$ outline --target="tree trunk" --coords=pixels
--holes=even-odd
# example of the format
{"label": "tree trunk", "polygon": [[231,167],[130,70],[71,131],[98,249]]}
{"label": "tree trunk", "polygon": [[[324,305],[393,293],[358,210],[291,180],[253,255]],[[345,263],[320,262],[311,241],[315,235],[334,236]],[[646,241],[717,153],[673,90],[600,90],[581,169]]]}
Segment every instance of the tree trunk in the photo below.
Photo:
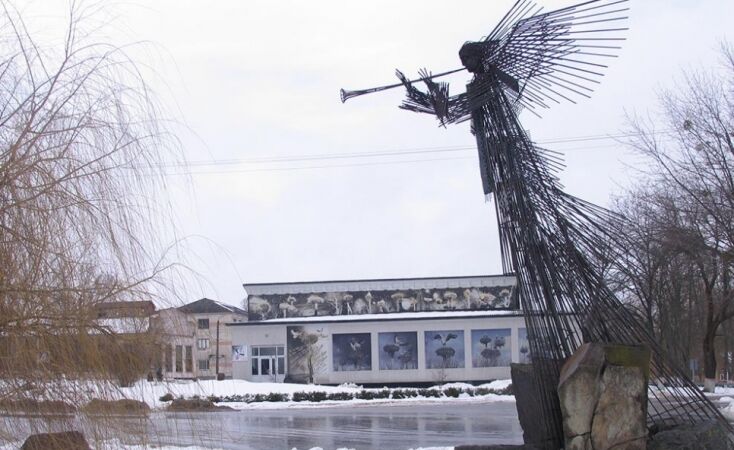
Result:
{"label": "tree trunk", "polygon": [[716,379],[716,363],[715,340],[715,329],[716,327],[711,324],[712,326],[708,329],[703,342],[703,355],[704,375],[706,379],[705,386],[705,390],[708,392],[713,392]]}

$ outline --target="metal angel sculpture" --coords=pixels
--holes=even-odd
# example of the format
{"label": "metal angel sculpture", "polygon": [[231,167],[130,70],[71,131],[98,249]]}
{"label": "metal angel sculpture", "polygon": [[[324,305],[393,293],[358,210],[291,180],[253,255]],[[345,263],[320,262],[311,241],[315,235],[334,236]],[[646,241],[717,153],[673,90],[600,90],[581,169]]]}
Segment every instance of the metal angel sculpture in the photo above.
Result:
{"label": "metal angel sculpture", "polygon": [[[531,0],[518,0],[486,38],[463,44],[458,54],[464,68],[433,75],[423,68],[418,80],[410,81],[398,70],[399,83],[360,91],[341,91],[342,100],[403,85],[408,94],[399,108],[436,116],[441,126],[469,121],[478,146],[480,171],[485,194],[494,196],[499,228],[503,266],[505,273],[515,273],[537,378],[536,382],[548,430],[562,443],[562,425],[555,385],[546,380],[558,380],[561,365],[583,342],[606,342],[648,345],[652,352],[651,377],[666,389],[650,389],[648,416],[650,424],[687,424],[709,419],[727,423],[712,403],[704,397],[682,369],[670,363],[662,348],[648,330],[616,297],[604,282],[598,263],[609,257],[601,252],[604,243],[614,238],[614,220],[620,220],[607,211],[563,192],[556,173],[563,166],[558,154],[535,146],[519,122],[518,115],[524,109],[536,114],[553,104],[589,96],[606,67],[605,60],[615,58],[625,31],[628,8],[627,0],[592,0],[545,13]],[[449,95],[449,83],[433,81],[438,77],[465,70],[474,75],[463,94]],[[414,86],[418,81],[426,85],[425,92]]]}

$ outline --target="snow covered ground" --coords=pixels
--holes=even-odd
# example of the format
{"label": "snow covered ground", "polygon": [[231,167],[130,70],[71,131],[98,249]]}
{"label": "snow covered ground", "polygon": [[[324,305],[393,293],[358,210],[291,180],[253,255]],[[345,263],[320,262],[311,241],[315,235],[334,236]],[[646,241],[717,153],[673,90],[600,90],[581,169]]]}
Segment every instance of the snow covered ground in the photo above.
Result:
{"label": "snow covered ground", "polygon": [[[205,380],[199,381],[154,382],[140,381],[133,386],[119,389],[119,396],[144,401],[154,408],[164,408],[168,403],[159,400],[163,395],[169,393],[175,398],[192,398],[196,396],[204,398],[212,396],[220,397],[265,395],[274,393],[291,395],[298,392],[350,393],[356,394],[363,390],[374,391],[382,391],[382,389],[366,389],[353,384],[334,386],[310,385],[282,383],[255,383],[242,380]],[[319,402],[292,401],[247,403],[243,402],[223,402],[219,404],[238,409],[270,409],[337,406],[344,405],[362,405],[411,402],[409,403],[459,402],[466,401],[473,402],[514,401],[514,396],[489,394],[473,397],[463,392],[458,398],[450,397],[414,397],[402,399],[372,399],[368,400],[356,399],[339,401],[335,400],[327,400]],[[448,383],[430,388],[442,391],[448,388],[465,389],[484,389],[492,391],[501,391],[511,384],[511,380],[498,380],[475,387],[465,383]]]}

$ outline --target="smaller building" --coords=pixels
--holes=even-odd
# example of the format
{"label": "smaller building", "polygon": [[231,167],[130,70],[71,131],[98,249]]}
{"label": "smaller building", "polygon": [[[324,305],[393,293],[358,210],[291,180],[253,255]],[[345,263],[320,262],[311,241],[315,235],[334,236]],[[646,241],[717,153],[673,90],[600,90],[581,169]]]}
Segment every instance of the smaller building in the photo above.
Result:
{"label": "smaller building", "polygon": [[232,378],[232,343],[230,329],[223,324],[228,323],[238,323],[247,321],[247,313],[242,309],[206,298],[175,308],[170,308],[159,311],[156,321],[165,342],[163,352],[162,373],[165,378],[205,379],[216,378],[218,373],[227,378]]}
{"label": "smaller building", "polygon": [[407,384],[455,381],[480,381],[510,377],[510,362],[528,362],[530,357],[523,315],[518,309],[515,278],[511,276],[475,276],[407,279],[337,281],[245,285],[250,321],[227,325],[232,331],[233,377],[252,381],[303,382],[326,384],[357,383],[364,384]]}

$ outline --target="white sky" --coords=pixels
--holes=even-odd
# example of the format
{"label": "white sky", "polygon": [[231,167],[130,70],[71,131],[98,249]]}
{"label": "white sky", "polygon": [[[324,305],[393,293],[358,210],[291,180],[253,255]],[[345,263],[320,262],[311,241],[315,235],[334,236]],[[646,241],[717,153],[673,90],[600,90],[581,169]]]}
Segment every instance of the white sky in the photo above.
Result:
{"label": "white sky", "polygon": [[[106,29],[114,43],[150,42],[132,53],[137,60],[157,71],[151,81],[171,115],[189,128],[179,135],[190,164],[188,177],[173,176],[169,181],[180,236],[186,236],[187,263],[207,281],[188,289],[187,302],[205,296],[236,305],[244,296],[242,283],[495,274],[501,271],[493,204],[484,203],[473,136],[467,124],[441,129],[433,118],[397,109],[404,92],[396,90],[353,99],[342,106],[338,94],[339,88],[358,89],[397,82],[392,72],[398,67],[412,78],[421,66],[437,72],[460,67],[457,51],[465,40],[476,40],[485,35],[512,4],[512,0],[290,1],[257,0],[205,1],[168,0],[134,3],[100,2],[114,18]],[[591,99],[547,110],[540,121],[526,112],[520,119],[538,143],[575,137],[617,134],[625,130],[625,110],[645,113],[654,109],[657,89],[670,85],[683,67],[718,64],[716,49],[723,38],[733,41],[734,0],[632,0],[629,39]],[[636,157],[613,139],[545,144],[566,154],[567,168],[561,178],[570,193],[606,206],[611,195],[629,185]],[[373,152],[465,146],[461,151],[426,153],[396,157],[372,157],[259,164],[198,165],[202,161],[245,160],[255,158]],[[37,0],[21,6],[31,23],[60,16],[65,10],[63,1]],[[451,93],[462,92],[469,77],[466,73],[451,76]],[[536,0],[550,10],[573,1]],[[301,167],[356,164],[370,165],[292,170]]]}

